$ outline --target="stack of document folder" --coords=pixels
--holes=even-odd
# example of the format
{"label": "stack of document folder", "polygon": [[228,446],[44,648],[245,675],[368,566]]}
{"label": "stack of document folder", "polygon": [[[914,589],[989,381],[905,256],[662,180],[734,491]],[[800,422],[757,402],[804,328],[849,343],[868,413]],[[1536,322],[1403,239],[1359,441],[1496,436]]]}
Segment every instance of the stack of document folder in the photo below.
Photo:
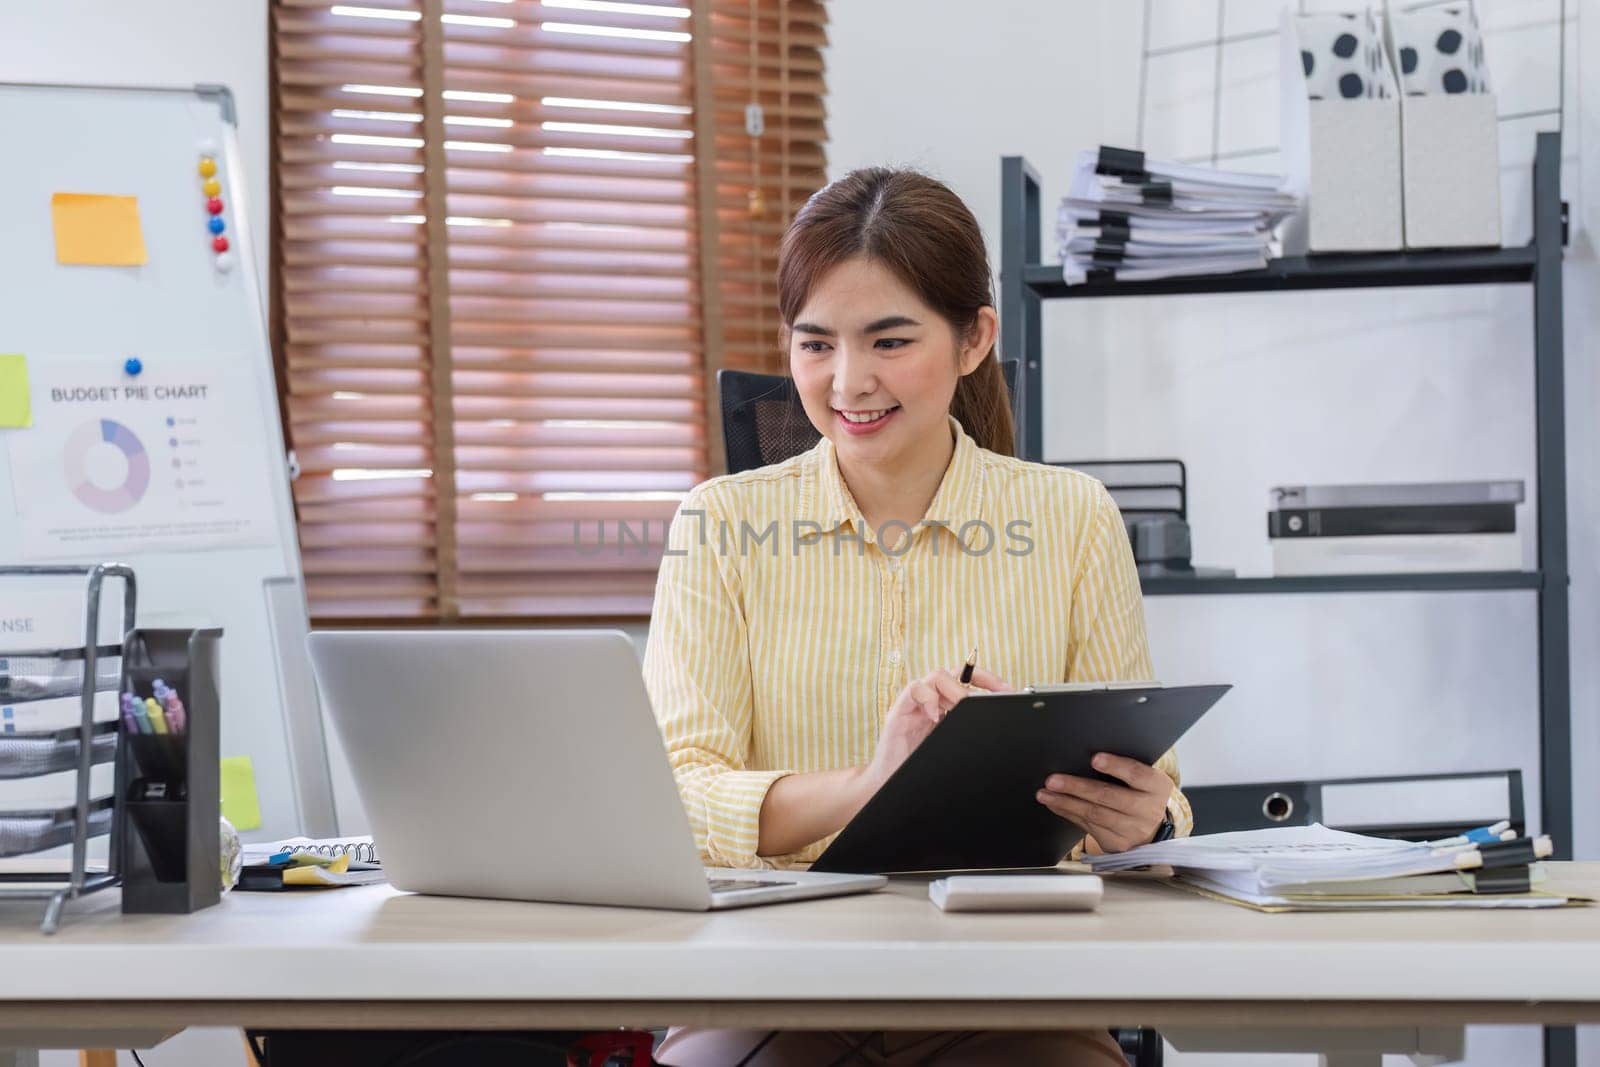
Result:
{"label": "stack of document folder", "polygon": [[1234,903],[1269,911],[1323,911],[1460,908],[1494,909],[1555,907],[1584,901],[1535,889],[1546,877],[1540,860],[1553,852],[1548,837],[1502,839],[1505,831],[1493,826],[1451,839],[1417,843],[1353,834],[1315,824],[1176,839],[1109,855],[1085,857],[1097,874],[1151,866],[1172,866],[1177,883]]}
{"label": "stack of document folder", "polygon": [[1281,176],[1215,169],[1149,159],[1140,151],[1103,147],[1079,153],[1069,191],[1059,209],[1057,231],[1065,283],[1151,280],[1178,276],[1228,273],[1263,268],[1267,262],[1276,225],[1299,208],[1298,198],[1286,189],[1287,180]]}

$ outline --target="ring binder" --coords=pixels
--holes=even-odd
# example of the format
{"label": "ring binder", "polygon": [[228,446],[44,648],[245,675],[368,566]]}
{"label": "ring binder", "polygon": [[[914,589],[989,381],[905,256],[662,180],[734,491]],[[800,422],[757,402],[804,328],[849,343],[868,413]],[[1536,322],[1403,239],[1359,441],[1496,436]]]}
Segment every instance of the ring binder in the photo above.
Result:
{"label": "ring binder", "polygon": [[[1197,835],[1316,823],[1373,836],[1425,841],[1448,837],[1502,818],[1519,834],[1526,831],[1521,771],[1509,770],[1187,786],[1184,791],[1193,808]],[[1494,794],[1494,802],[1477,798],[1479,793]],[[1373,816],[1384,811],[1392,814],[1381,819]],[[1456,796],[1463,786],[1468,792]]]}

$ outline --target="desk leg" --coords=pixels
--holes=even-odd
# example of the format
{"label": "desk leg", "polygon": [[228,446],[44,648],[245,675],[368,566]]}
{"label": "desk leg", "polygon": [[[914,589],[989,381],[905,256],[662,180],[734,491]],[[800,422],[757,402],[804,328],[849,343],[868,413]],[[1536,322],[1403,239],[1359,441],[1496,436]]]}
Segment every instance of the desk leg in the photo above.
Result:
{"label": "desk leg", "polygon": [[1544,1067],[1574,1067],[1577,1063],[1577,1041],[1576,1029],[1572,1027],[1546,1027],[1544,1031]]}
{"label": "desk leg", "polygon": [[8,1049],[0,1048],[0,1067],[38,1067],[39,1063],[38,1051],[34,1049]]}

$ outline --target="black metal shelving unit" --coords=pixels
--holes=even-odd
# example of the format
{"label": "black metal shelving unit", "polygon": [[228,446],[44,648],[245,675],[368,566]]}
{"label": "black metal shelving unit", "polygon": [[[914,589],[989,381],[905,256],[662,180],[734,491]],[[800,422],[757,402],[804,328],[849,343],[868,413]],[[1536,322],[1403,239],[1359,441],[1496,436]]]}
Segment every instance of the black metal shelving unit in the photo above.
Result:
{"label": "black metal shelving unit", "polygon": [[[1146,595],[1377,592],[1387,591],[1532,590],[1538,598],[1540,714],[1541,829],[1554,838],[1557,859],[1572,858],[1572,804],[1566,464],[1562,271],[1565,213],[1560,194],[1560,133],[1539,133],[1533,171],[1534,237],[1528,246],[1500,249],[1280,258],[1261,270],[1227,275],[1066,286],[1059,266],[1041,262],[1041,197],[1038,176],[1021,156],[1002,158],[1001,270],[1001,358],[1020,359],[1018,449],[1024,459],[1043,460],[1041,304],[1043,300],[1488,284],[1530,285],[1533,303],[1538,539],[1537,569],[1529,572],[1461,573],[1271,578],[1156,578],[1143,581]],[[1572,1028],[1546,1028],[1544,1061],[1552,1067],[1576,1063],[1576,1037]]]}
{"label": "black metal shelving unit", "polygon": [[1275,577],[1238,577],[1192,578],[1166,576],[1142,578],[1141,585],[1145,595],[1202,595],[1300,593],[1539,589],[1543,586],[1543,573],[1536,571],[1512,571],[1508,572],[1463,572]]}

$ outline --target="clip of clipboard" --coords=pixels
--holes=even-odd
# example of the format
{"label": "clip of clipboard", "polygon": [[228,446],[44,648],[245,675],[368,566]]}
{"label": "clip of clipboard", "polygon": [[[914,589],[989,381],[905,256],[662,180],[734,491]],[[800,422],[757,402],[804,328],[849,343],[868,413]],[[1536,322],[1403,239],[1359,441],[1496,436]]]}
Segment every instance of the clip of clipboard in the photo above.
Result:
{"label": "clip of clipboard", "polygon": [[1093,754],[1110,752],[1153,764],[1232,687],[1225,685],[1163,687],[1149,683],[1068,684],[1033,686],[1019,692],[974,694],[959,702],[831,843],[810,870],[841,873],[885,873],[1054,867],[1084,836],[1084,830],[1043,807],[1035,798],[1048,774],[1062,773],[1115,781],[1091,768]]}

